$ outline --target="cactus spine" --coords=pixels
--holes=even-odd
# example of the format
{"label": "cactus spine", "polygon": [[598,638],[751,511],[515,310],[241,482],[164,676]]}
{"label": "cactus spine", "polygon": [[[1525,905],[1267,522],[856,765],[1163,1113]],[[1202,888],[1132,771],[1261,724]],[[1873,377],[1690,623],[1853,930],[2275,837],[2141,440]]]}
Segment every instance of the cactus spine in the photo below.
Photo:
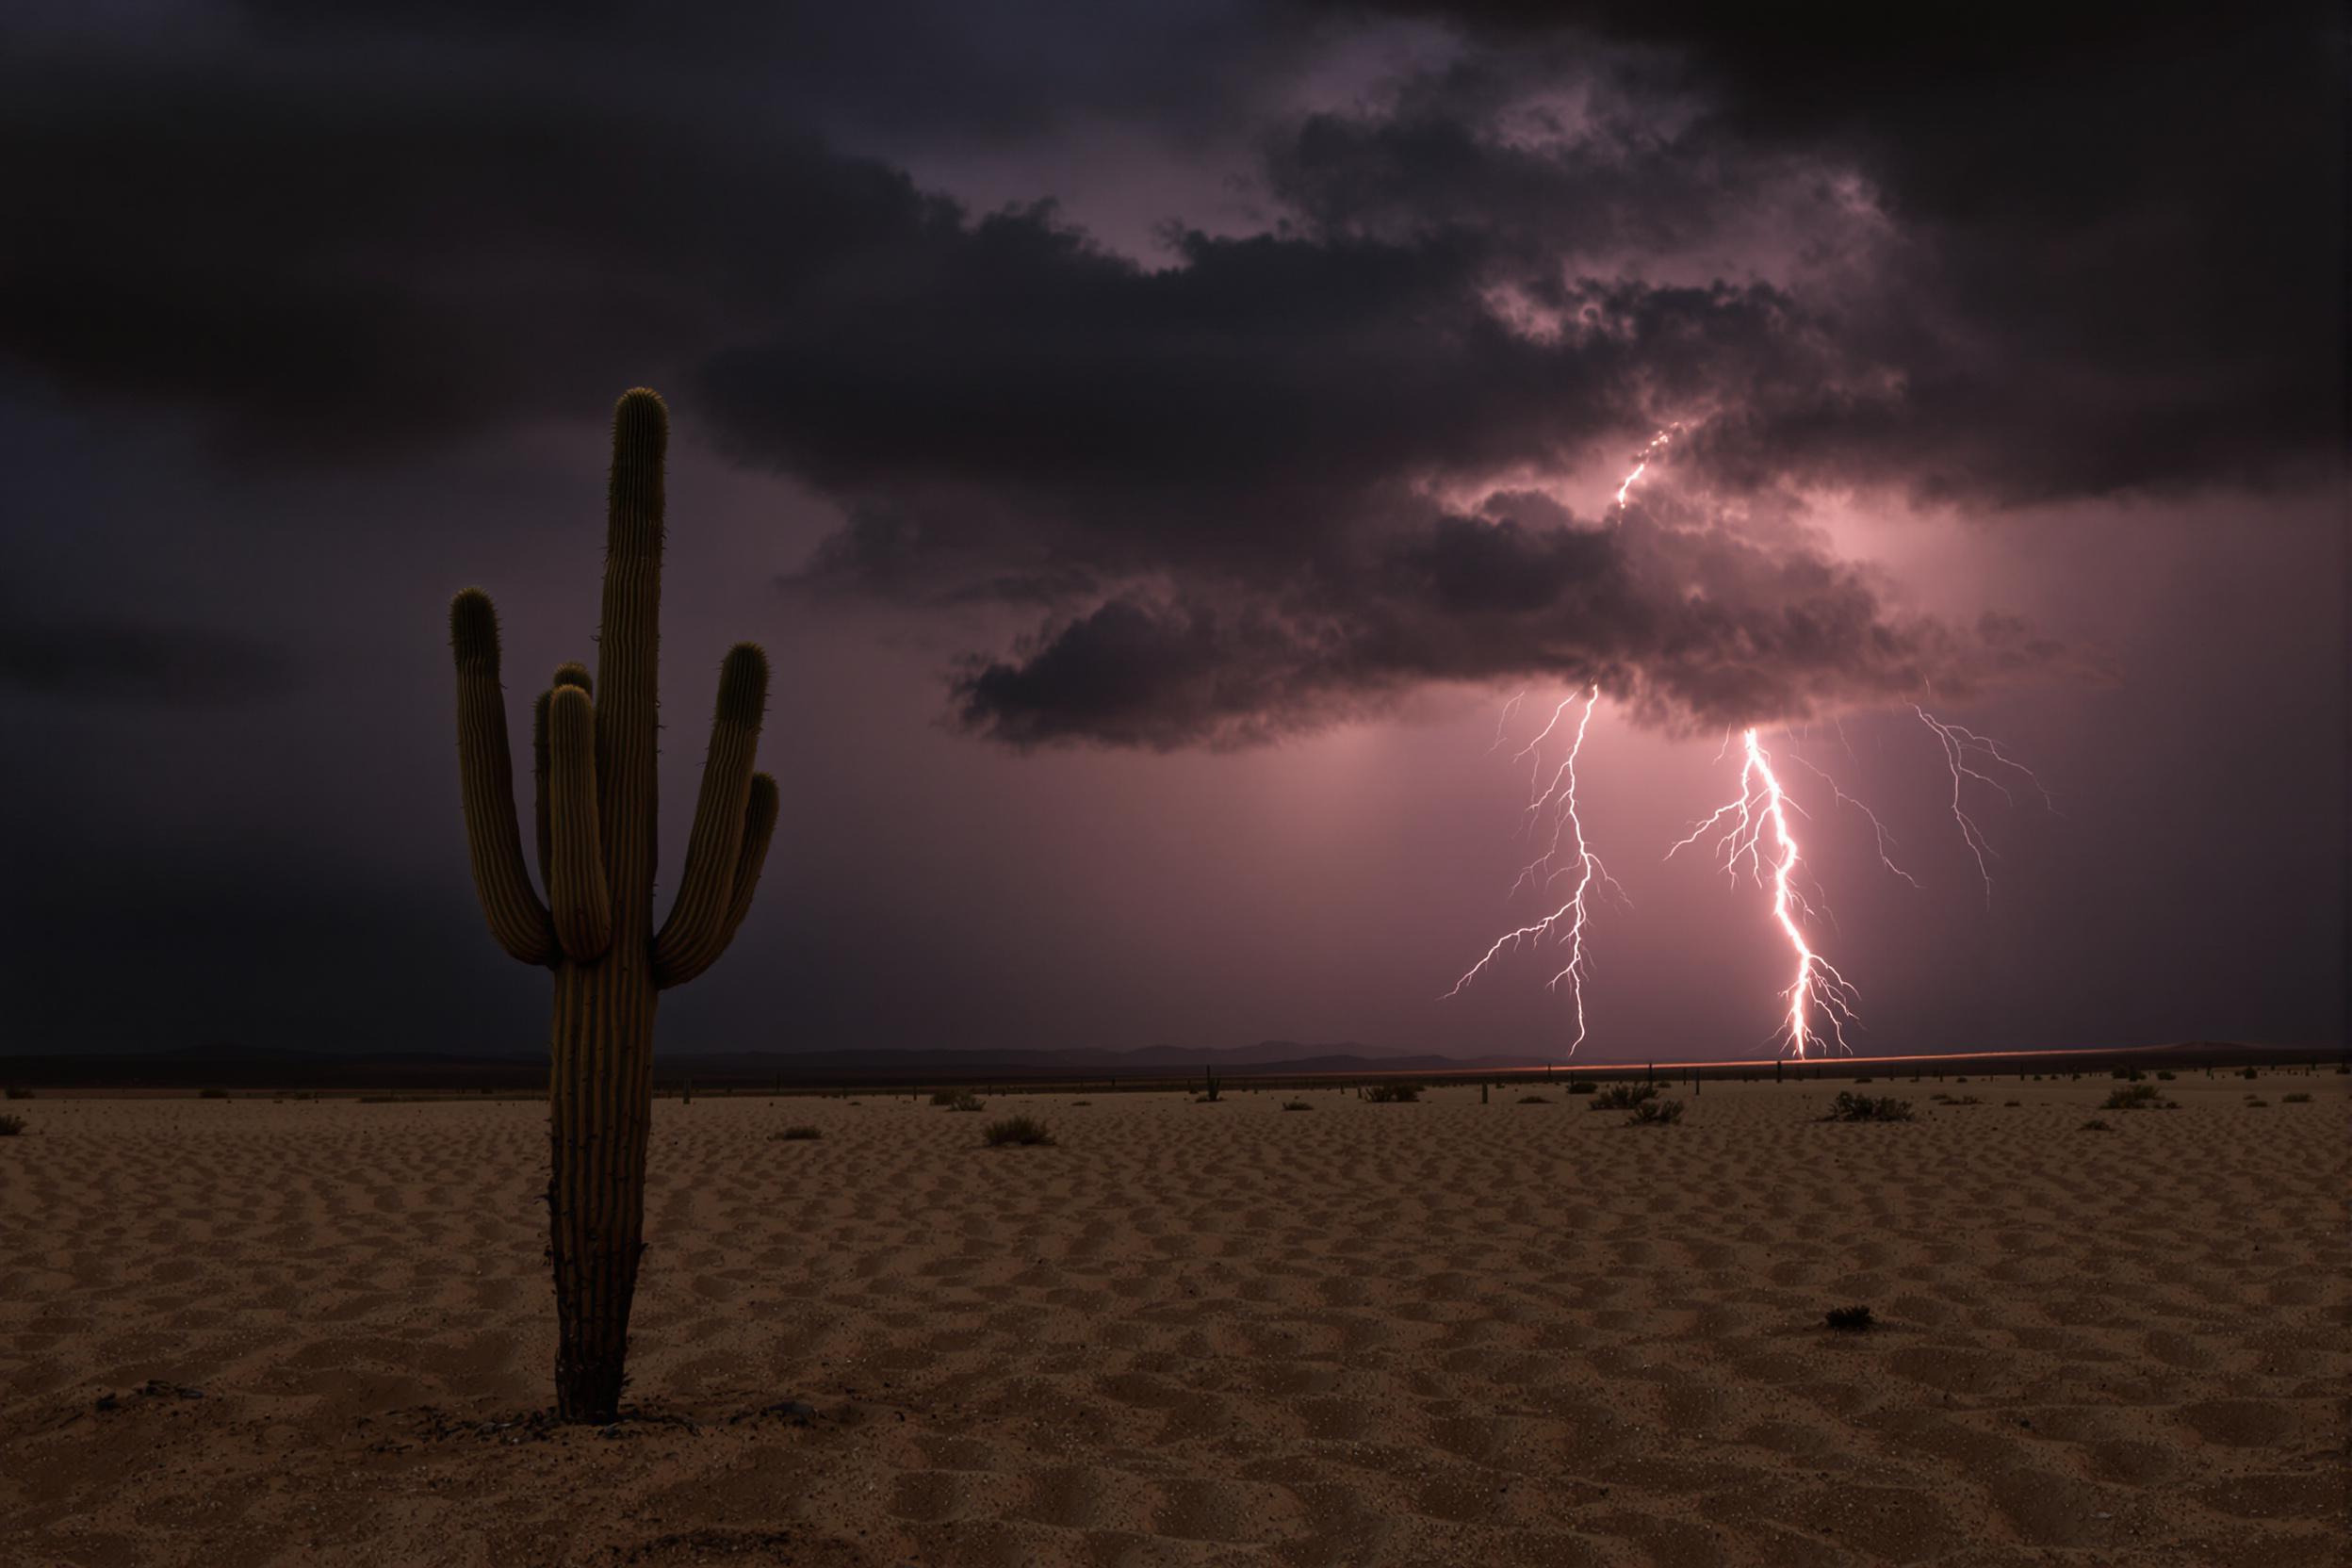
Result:
{"label": "cactus spine", "polygon": [[748,643],[731,648],[723,664],[713,727],[678,900],[658,931],[651,911],[656,858],[657,674],[667,410],[655,392],[636,388],[616,404],[597,672],[566,662],[532,708],[536,855],[547,902],[533,890],[514,813],[496,612],[486,593],[469,587],[454,598],[449,618],[457,676],[461,784],[473,877],[493,937],[515,959],[554,972],[550,1089],[550,1236],[560,1330],[556,1374],[559,1417],[603,1424],[616,1417],[643,1232],[646,1142],[652,1103],[651,1036],[659,990],[694,979],[720,956],[748,910],[779,810],[775,780],[752,770],[769,677],[763,651]]}

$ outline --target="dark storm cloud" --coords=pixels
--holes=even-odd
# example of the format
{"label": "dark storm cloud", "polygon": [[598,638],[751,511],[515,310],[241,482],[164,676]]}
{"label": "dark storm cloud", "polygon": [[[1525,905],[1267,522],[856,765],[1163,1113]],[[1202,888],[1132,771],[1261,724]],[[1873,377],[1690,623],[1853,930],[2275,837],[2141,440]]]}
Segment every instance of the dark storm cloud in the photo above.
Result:
{"label": "dark storm cloud", "polygon": [[466,80],[226,57],[188,65],[71,51],[53,60],[20,56],[8,72],[0,122],[10,144],[42,150],[17,167],[0,286],[0,345],[90,400],[188,406],[240,450],[308,458],[448,439],[580,404],[582,387],[622,386],[684,363],[868,252],[920,248],[926,231],[954,228],[955,214],[880,164],[835,155],[806,133],[737,139],[722,125],[529,80]]}
{"label": "dark storm cloud", "polygon": [[[1723,164],[1766,171],[1784,158],[1866,180],[1890,229],[1867,269],[1838,278],[1843,345],[1899,374],[1881,396],[1855,400],[1844,387],[1733,409],[1705,435],[1725,471],[1889,476],[1921,493],[2006,505],[2311,474],[2328,459],[2341,426],[2343,17],[2335,7],[2085,6],[1975,9],[1942,22],[1894,7],[1810,26],[1772,8],[1725,4],[1399,4],[1308,8],[1329,14],[1413,14],[1458,26],[1505,58],[1601,40],[1642,52],[1638,73],[1689,113],[1676,122],[1667,178],[1681,186]],[[1570,205],[1594,176],[1572,159],[1546,171],[1480,131],[1482,106],[1460,90],[1410,103],[1398,122],[1301,140],[1296,181],[1337,217],[1452,200],[1432,188],[1500,188],[1520,214]]]}
{"label": "dark storm cloud", "polygon": [[1543,496],[1496,493],[1476,516],[1447,516],[1392,541],[1386,552],[1348,576],[1316,569],[1277,587],[1224,580],[1124,592],[1029,639],[1009,661],[976,662],[956,679],[957,718],[972,730],[1020,747],[1083,742],[1159,748],[1245,745],[1380,710],[1404,693],[1430,680],[1489,682],[1536,675],[1597,685],[1645,721],[1674,729],[1805,720],[1934,690],[1962,700],[2022,678],[2097,674],[2095,663],[1998,616],[1965,630],[1894,610],[1864,575],[1788,530],[1775,545],[1709,525],[1687,507],[1635,505],[1607,530],[1576,525]]}
{"label": "dark storm cloud", "polygon": [[1813,541],[1657,510],[1613,528],[1467,512],[1465,498],[1563,477],[1677,420],[1686,491],[1731,504],[1805,483],[1872,486],[1992,506],[2270,476],[2322,457],[2334,433],[2324,239],[2304,24],[2108,24],[1914,46],[1877,31],[1819,39],[1702,8],[1589,8],[1538,24],[1500,8],[1428,13],[1462,38],[1340,106],[1277,118],[1262,139],[1266,233],[1170,232],[1168,266],[1109,253],[1043,204],[975,216],[776,108],[799,86],[855,123],[852,61],[876,65],[867,106],[975,126],[1016,83],[1053,87],[992,135],[1113,110],[1190,124],[1211,60],[1262,82],[1355,12],[1291,8],[1145,28],[1157,51],[1031,19],[995,35],[939,17],[888,71],[888,27],[730,7],[668,30],[616,4],[560,31],[540,7],[406,10],[357,3],[322,10],[251,6],[200,46],[147,51],[74,38],[13,51],[0,79],[0,130],[42,155],[22,160],[0,275],[0,348],[90,401],[186,409],[240,456],[340,460],[580,409],[589,389],[659,379],[740,459],[793,472],[838,501],[850,521],[802,574],[804,586],[916,603],[1008,601],[1044,617],[1012,657],[976,660],[955,687],[964,723],[1010,743],[1240,743],[1380,707],[1420,681],[1598,678],[1660,724],[1772,719],[2017,674],[2050,653],[2010,630],[1919,623]]}
{"label": "dark storm cloud", "polygon": [[265,641],[210,629],[93,622],[40,623],[11,614],[0,629],[0,684],[75,704],[165,708],[236,706],[279,696],[295,686],[297,663],[283,648]]}

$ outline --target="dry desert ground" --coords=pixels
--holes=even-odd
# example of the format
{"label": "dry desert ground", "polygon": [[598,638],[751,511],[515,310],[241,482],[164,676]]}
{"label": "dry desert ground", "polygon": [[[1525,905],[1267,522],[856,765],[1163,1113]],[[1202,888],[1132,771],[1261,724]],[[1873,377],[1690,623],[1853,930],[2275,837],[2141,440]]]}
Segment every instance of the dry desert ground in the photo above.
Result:
{"label": "dry desert ground", "polygon": [[[1339,1090],[1225,1094],[1001,1095],[978,1117],[898,1098],[665,1101],[658,1109],[629,1420],[608,1430],[548,1428],[552,1302],[542,1258],[543,1107],[531,1103],[37,1097],[8,1105],[28,1126],[0,1144],[0,1563],[34,1565],[953,1564],[2323,1564],[2344,1560],[2347,1083],[2328,1071],[2167,1083],[2183,1108],[2094,1117],[2111,1081],[1878,1081],[1921,1112],[1904,1126],[1815,1120],[1838,1083],[1707,1085],[1679,1127],[1632,1128],[1545,1086],[1371,1105]],[[980,1126],[1008,1110],[1046,1119],[1056,1147],[984,1150]],[[1861,1302],[1879,1321],[1863,1334],[1827,1330],[1824,1310]]]}

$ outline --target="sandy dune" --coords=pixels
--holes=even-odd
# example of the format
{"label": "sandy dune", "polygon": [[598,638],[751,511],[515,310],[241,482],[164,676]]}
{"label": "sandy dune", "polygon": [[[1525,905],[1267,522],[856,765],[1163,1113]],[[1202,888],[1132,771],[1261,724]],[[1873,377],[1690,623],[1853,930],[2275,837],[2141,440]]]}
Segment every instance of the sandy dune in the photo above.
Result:
{"label": "sandy dune", "polygon": [[[2324,1563],[2344,1560],[2347,1083],[2326,1073],[2167,1084],[2186,1106],[2081,1132],[2110,1082],[1943,1084],[1982,1105],[1931,1106],[1936,1084],[1879,1083],[1919,1104],[1918,1124],[1848,1127],[1811,1120],[1837,1085],[1709,1086],[1678,1129],[1631,1129],[1549,1090],[1544,1106],[1449,1088],[1418,1105],[1375,1106],[1332,1091],[1286,1115],[1277,1095],[998,1098],[1052,1122],[1059,1148],[983,1151],[979,1118],[898,1101],[707,1100],[660,1107],[632,1390],[644,1418],[605,1433],[545,1429],[552,1309],[542,1260],[543,1109],[534,1103],[39,1099],[10,1105],[31,1127],[0,1147],[0,1559],[21,1564],[1124,1564]],[[1825,1307],[1870,1302],[1884,1325],[1865,1336],[1825,1331]],[[792,1122],[820,1126],[821,1140],[776,1141]]]}

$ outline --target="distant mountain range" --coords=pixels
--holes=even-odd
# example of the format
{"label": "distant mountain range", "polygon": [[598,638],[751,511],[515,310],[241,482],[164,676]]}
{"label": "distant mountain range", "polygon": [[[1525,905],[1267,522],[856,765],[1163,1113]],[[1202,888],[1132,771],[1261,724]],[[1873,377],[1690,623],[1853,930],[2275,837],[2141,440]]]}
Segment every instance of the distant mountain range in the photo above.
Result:
{"label": "distant mountain range", "polygon": [[[656,1072],[664,1081],[691,1078],[708,1084],[906,1082],[928,1079],[1067,1079],[1168,1078],[1211,1069],[1270,1075],[1527,1070],[1546,1065],[1540,1058],[1502,1055],[1454,1057],[1357,1045],[1268,1040],[1240,1047],[1202,1049],[1158,1045],[1124,1050],[1083,1048],[1024,1051],[926,1049],[660,1054]],[[0,1056],[0,1075],[14,1083],[164,1087],[282,1086],[309,1087],[527,1086],[545,1083],[545,1056],[492,1056],[424,1052],[344,1054],[207,1045],[154,1053]]]}
{"label": "distant mountain range", "polygon": [[[1267,1078],[1416,1073],[1437,1075],[1517,1071],[1569,1065],[1535,1057],[1497,1054],[1458,1057],[1366,1046],[1269,1040],[1239,1047],[1208,1049],[1156,1045],[1122,1050],[1085,1048],[1022,1051],[925,1049],[676,1054],[656,1055],[656,1077],[665,1086],[687,1081],[711,1088],[777,1086],[907,1086],[1029,1081],[1183,1081],[1209,1067],[1237,1076]],[[350,1054],[244,1048],[217,1044],[154,1053],[0,1055],[0,1084],[116,1089],[249,1089],[526,1090],[545,1087],[547,1070],[544,1054],[491,1056],[426,1052]],[[2101,1070],[2123,1063],[2200,1065],[2244,1061],[2333,1062],[2344,1056],[2343,1047],[2270,1047],[2214,1040],[2071,1051],[1972,1053],[1788,1064],[1794,1070],[1814,1075],[1878,1064],[1893,1071],[1911,1064],[1966,1065],[2003,1071]],[[1642,1070],[1643,1063],[1579,1058],[1577,1070]],[[1715,1063],[1715,1070],[1776,1070],[1768,1063]],[[1678,1070],[1690,1065],[1661,1054],[1658,1069]]]}

